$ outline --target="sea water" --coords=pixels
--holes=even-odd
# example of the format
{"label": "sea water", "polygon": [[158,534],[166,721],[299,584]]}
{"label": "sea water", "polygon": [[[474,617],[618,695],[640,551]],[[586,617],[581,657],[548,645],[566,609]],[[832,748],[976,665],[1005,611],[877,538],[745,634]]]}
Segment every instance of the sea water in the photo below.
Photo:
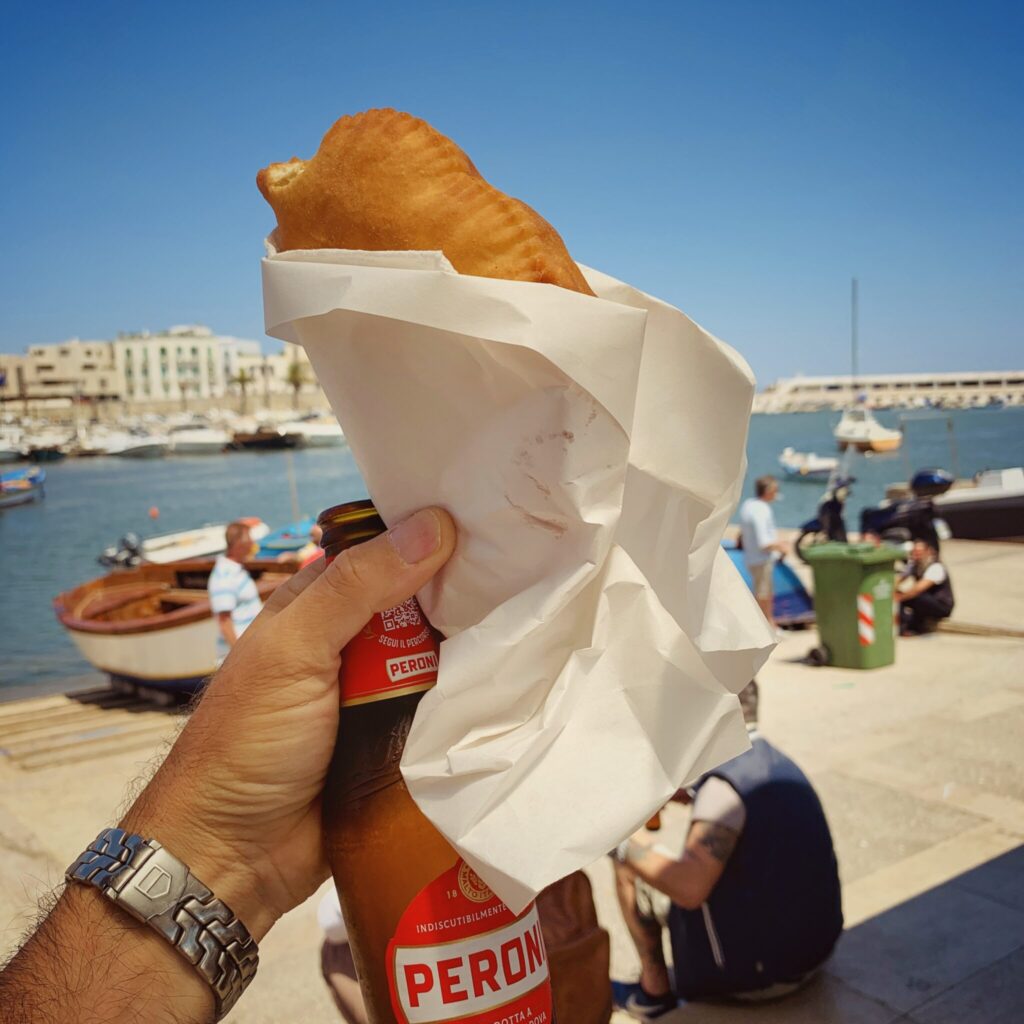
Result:
{"label": "sea water", "polygon": [[[67,681],[91,672],[54,616],[51,602],[58,593],[103,573],[95,558],[129,531],[145,536],[257,515],[274,529],[294,519],[288,472],[294,473],[300,514],[311,515],[332,504],[365,497],[365,488],[347,447],[290,452],[242,453],[149,460],[81,459],[48,465],[45,500],[0,512],[0,700],[59,688]],[[882,499],[886,484],[907,479],[912,470],[938,465],[965,477],[984,469],[1024,465],[1024,409],[960,411],[949,414],[955,430],[950,434],[945,413],[907,420],[904,448],[895,454],[852,457],[848,469],[857,478],[847,512],[847,525],[856,529],[860,508]],[[826,455],[836,454],[831,432],[838,413],[756,415],[751,421],[744,497],[752,492],[752,480],[766,472],[782,476],[777,457],[785,446]],[[814,514],[823,484],[784,481],[775,517],[781,526],[796,526]],[[884,425],[897,426],[897,413],[878,413]],[[149,517],[151,507],[160,510],[157,520]]]}

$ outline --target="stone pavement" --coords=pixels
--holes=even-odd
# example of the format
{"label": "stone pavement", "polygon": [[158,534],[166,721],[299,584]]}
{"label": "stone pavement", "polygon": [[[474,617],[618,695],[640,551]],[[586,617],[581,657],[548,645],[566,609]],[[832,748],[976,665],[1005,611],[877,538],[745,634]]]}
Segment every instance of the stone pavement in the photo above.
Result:
{"label": "stone pavement", "polygon": [[[868,673],[807,666],[800,659],[817,639],[813,630],[788,635],[760,676],[762,732],[802,764],[819,790],[835,836],[843,883],[847,929],[824,973],[804,991],[779,1003],[758,1006],[688,1005],[661,1019],[666,1024],[895,1024],[1017,1024],[1024,1015],[1024,639],[944,634],[899,642],[896,665]],[[36,723],[34,732],[19,731],[18,759],[2,756],[12,739],[3,722],[24,705],[0,705],[0,956],[12,947],[33,916],[35,898],[59,880],[63,867],[95,832],[114,817],[128,781],[144,773],[176,729],[173,718],[154,711],[113,719],[138,748],[120,750],[88,721],[93,749],[87,760],[61,764],[60,722]],[[319,977],[315,898],[286,917],[262,943],[260,975],[229,1019],[237,1024],[301,1024],[338,1019]],[[962,619],[1019,629],[1024,623],[1024,546],[953,542],[945,546]],[[600,916],[612,935],[612,975],[620,980],[635,980],[637,962],[614,903],[609,863],[601,861],[591,867]],[[682,837],[686,824],[683,809],[671,807],[661,841]],[[618,1012],[615,1024],[631,1019]]]}

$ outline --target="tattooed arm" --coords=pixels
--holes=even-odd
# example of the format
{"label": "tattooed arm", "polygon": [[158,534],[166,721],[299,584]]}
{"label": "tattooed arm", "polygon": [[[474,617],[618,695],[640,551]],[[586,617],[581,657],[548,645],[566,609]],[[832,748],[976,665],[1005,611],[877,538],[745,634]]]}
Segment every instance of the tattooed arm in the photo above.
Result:
{"label": "tattooed arm", "polygon": [[670,897],[673,902],[685,909],[697,909],[707,900],[722,874],[739,838],[737,831],[714,822],[696,820],[691,826],[682,856],[676,860],[646,843],[650,842],[645,833],[639,833],[630,840],[626,856],[626,864],[644,881]]}

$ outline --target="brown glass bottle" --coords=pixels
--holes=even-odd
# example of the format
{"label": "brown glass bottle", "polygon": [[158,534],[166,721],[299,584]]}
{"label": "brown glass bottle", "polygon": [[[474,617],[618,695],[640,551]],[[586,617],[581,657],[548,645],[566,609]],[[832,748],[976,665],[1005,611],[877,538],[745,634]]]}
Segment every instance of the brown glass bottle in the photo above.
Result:
{"label": "brown glass bottle", "polygon": [[[393,948],[401,922],[409,933],[409,914],[424,906],[443,913],[439,893],[457,895],[449,876],[455,868],[458,886],[475,901],[490,899],[506,916],[493,918],[507,924],[513,916],[461,860],[412,800],[398,768],[418,702],[436,681],[439,640],[413,600],[375,616],[342,652],[340,721],[338,738],[325,789],[323,811],[328,856],[349,933],[349,940],[371,1024],[405,1024],[404,1006],[412,998],[424,1022],[423,1005],[436,998],[439,1008],[432,1021],[456,1020],[473,1000],[475,978],[469,962],[454,967],[450,951],[459,949],[459,941],[450,941],[439,972],[413,961],[403,979],[398,961],[412,947]],[[368,501],[331,507],[317,518],[324,531],[322,543],[328,559],[384,531],[384,525]],[[436,885],[443,874],[448,880],[443,890]],[[531,907],[511,925],[525,921]],[[441,1004],[442,985],[445,994],[454,998]],[[429,961],[430,950],[415,959]]]}

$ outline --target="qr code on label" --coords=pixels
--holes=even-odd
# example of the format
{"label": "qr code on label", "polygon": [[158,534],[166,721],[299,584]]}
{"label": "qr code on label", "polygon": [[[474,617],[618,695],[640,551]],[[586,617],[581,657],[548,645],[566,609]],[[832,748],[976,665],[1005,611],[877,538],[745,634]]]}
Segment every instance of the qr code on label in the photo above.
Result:
{"label": "qr code on label", "polygon": [[422,621],[415,598],[410,598],[404,602],[388,609],[381,613],[385,631],[392,631],[407,627],[413,627],[421,625]]}

